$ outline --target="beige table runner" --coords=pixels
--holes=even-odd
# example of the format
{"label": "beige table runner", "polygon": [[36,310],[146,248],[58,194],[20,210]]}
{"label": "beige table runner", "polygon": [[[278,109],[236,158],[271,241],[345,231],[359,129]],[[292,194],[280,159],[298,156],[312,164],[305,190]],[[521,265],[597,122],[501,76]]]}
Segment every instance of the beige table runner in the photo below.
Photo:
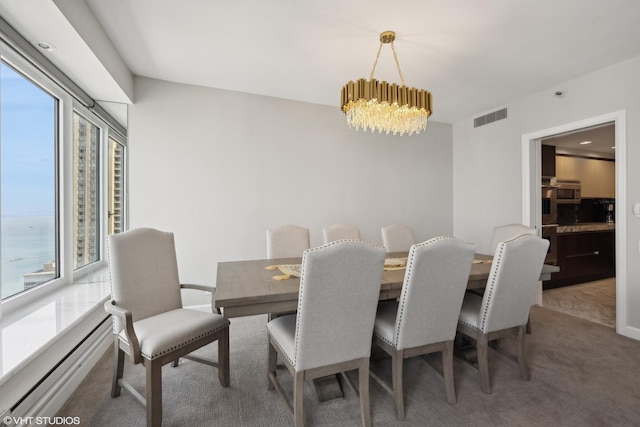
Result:
{"label": "beige table runner", "polygon": [[282,265],[271,265],[266,267],[267,270],[278,270],[284,274],[273,276],[274,280],[284,280],[288,279],[292,277],[300,277],[301,273],[301,264],[284,264]]}
{"label": "beige table runner", "polygon": [[[270,265],[265,268],[268,270],[278,270],[283,274],[273,276],[273,279],[280,281],[282,280],[286,280],[292,277],[301,277],[301,264],[278,264],[276,265]],[[402,257],[400,258],[389,258],[385,259],[384,270],[400,270],[406,268],[407,257]]]}

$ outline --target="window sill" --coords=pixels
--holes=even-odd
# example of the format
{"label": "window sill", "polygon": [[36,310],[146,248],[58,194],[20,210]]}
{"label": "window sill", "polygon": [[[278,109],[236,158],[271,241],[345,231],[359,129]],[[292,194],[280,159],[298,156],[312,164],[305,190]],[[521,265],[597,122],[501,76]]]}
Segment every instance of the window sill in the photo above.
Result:
{"label": "window sill", "polygon": [[110,291],[109,283],[105,275],[89,283],[79,283],[62,287],[36,300],[33,304],[29,304],[5,314],[0,319],[0,385],[53,344],[68,331],[99,310],[103,310],[102,306],[109,297]]}

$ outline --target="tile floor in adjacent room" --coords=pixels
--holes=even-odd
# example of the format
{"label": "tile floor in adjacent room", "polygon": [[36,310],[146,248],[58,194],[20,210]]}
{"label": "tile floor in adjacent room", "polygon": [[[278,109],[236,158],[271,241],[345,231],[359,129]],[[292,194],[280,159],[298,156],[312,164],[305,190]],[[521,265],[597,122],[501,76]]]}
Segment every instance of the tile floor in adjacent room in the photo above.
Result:
{"label": "tile floor in adjacent room", "polygon": [[615,328],[616,322],[616,284],[615,277],[607,279],[575,285],[562,287],[543,291],[543,306],[550,309],[558,311],[577,317]]}

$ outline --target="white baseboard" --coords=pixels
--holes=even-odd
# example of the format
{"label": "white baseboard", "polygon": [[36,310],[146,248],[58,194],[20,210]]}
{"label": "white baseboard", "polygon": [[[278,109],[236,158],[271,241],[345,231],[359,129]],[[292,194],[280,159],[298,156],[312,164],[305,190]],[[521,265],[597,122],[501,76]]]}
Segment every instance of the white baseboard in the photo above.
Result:
{"label": "white baseboard", "polygon": [[622,335],[636,340],[640,340],[640,328],[636,328],[628,325],[626,325],[622,327],[618,327],[616,332]]}

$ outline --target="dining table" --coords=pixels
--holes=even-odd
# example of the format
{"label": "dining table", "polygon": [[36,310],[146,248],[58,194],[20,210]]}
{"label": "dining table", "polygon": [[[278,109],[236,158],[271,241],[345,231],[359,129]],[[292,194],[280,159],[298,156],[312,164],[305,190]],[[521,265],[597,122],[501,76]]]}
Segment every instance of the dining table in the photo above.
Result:
{"label": "dining table", "polygon": [[[293,275],[284,275],[276,266],[300,266],[301,258],[292,258],[246,260],[218,262],[217,271],[215,305],[227,318],[265,314],[292,312],[297,310],[300,279]],[[400,296],[404,279],[405,269],[386,262],[394,267],[383,269],[379,300],[395,299]],[[485,287],[491,267],[492,256],[478,253],[474,257],[469,274],[467,289],[480,289]],[[544,263],[539,280],[550,280],[552,273],[559,271],[559,267]],[[387,261],[406,259],[408,252],[387,253]]]}

